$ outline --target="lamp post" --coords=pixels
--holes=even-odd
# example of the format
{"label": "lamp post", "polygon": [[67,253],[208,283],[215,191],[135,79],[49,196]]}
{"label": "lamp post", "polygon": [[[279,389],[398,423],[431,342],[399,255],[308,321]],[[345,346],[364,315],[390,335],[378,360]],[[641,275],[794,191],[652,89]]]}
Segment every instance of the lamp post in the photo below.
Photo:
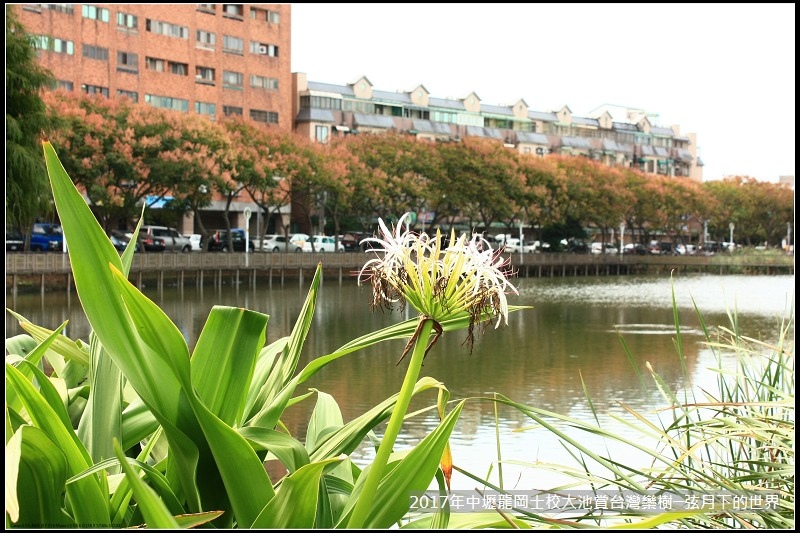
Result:
{"label": "lamp post", "polygon": [[786,246],[786,250],[788,253],[791,240],[791,222],[787,222]]}
{"label": "lamp post", "polygon": [[735,225],[732,221],[729,225],[730,235],[730,243],[729,250],[732,251],[734,250],[733,234]]}

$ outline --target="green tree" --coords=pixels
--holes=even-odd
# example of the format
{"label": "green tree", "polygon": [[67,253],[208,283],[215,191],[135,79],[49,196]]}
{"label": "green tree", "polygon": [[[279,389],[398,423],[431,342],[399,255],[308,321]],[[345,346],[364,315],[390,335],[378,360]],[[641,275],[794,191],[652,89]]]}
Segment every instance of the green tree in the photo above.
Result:
{"label": "green tree", "polygon": [[[53,209],[48,179],[39,139],[41,132],[48,132],[51,126],[46,107],[41,97],[41,90],[55,83],[53,75],[37,63],[35,39],[18,20],[14,6],[6,5],[6,194],[6,224],[27,230],[30,235],[30,228],[37,217],[49,214]],[[29,249],[30,237],[26,241],[26,250]]]}

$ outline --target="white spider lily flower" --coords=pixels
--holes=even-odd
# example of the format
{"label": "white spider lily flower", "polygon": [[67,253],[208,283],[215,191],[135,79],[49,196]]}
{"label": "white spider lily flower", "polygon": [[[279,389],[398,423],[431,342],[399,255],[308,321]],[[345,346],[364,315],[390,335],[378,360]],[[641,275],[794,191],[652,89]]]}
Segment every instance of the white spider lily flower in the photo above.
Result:
{"label": "white spider lily flower", "polygon": [[481,236],[475,234],[468,241],[466,233],[457,239],[452,230],[449,243],[443,250],[441,232],[437,230],[435,237],[404,230],[407,214],[401,217],[393,233],[380,219],[380,236],[364,239],[372,243],[377,256],[367,261],[359,273],[359,284],[370,279],[373,291],[372,308],[386,308],[391,310],[395,304],[402,310],[407,303],[419,312],[422,318],[430,318],[437,324],[466,312],[470,318],[468,341],[472,344],[474,324],[497,315],[496,328],[508,319],[507,293],[518,293],[508,279],[515,273],[509,266],[510,258],[502,256],[502,250],[493,250]]}

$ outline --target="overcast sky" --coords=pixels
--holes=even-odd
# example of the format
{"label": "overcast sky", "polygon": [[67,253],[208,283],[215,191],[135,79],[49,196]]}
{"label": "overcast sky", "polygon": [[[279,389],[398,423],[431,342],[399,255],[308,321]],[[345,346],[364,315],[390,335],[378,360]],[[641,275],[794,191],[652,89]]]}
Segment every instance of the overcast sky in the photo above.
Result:
{"label": "overcast sky", "polygon": [[680,125],[682,134],[696,133],[706,181],[729,175],[745,175],[772,182],[782,175],[795,175],[795,3],[788,4],[389,4],[293,3],[291,71],[306,73],[310,81],[347,85],[364,74],[378,90],[409,91],[422,83],[434,98],[461,98],[474,91],[485,104],[506,105],[523,98],[534,111],[553,111],[567,104],[575,115],[585,116],[603,103],[638,108],[659,115],[658,126]]}

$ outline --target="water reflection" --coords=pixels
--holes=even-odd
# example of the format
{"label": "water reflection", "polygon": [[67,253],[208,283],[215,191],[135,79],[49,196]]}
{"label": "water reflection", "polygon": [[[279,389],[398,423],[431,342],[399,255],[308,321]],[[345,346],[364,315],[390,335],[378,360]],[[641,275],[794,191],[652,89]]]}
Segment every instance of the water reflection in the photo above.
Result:
{"label": "water reflection", "polygon": [[[649,362],[671,388],[714,386],[713,355],[703,344],[702,326],[693,307],[697,305],[707,326],[730,326],[729,312],[735,315],[739,330],[753,339],[776,340],[781,319],[794,310],[793,276],[694,276],[678,277],[672,286],[668,278],[639,277],[535,278],[519,280],[520,295],[509,300],[512,305],[530,305],[534,308],[510,314],[508,326],[477,336],[472,355],[463,344],[465,332],[446,333],[426,359],[422,374],[443,381],[454,399],[490,396],[497,391],[517,402],[588,421],[594,419],[585,392],[606,427],[614,431],[633,435],[634,431],[610,417],[625,415],[623,404],[648,413],[665,404],[648,379],[640,379]],[[145,291],[176,323],[191,347],[195,343],[213,304],[240,306],[269,314],[268,343],[289,334],[304,302],[308,289],[288,280],[286,286],[225,287],[221,289]],[[395,366],[405,342],[393,341],[343,357],[314,376],[303,388],[316,388],[334,396],[346,421],[354,418],[400,389],[406,365]],[[368,288],[330,280],[323,283],[301,365],[358,337],[412,315],[370,311]],[[483,476],[496,455],[494,406],[491,401],[468,401],[451,440],[456,464]],[[552,434],[537,426],[519,410],[501,407],[498,422],[504,458],[528,462],[540,460],[571,462]],[[75,294],[18,295],[7,305],[32,321],[52,329],[69,319],[68,337],[86,339],[90,330]],[[437,424],[437,416],[433,411],[409,421],[397,443],[399,448],[415,444]],[[313,405],[313,398],[291,408],[284,422],[290,431],[301,437]],[[508,466],[506,479],[518,479],[521,488],[543,488],[542,474]],[[687,371],[682,370],[675,348],[675,318],[672,310],[673,288]],[[435,403],[435,390],[415,399],[412,410]],[[473,483],[457,473],[452,480],[455,488],[470,488]],[[355,459],[365,462],[373,455],[366,444],[356,452]],[[17,322],[7,314],[7,337],[20,332]],[[580,434],[583,443],[604,447],[603,441]],[[632,353],[629,360],[622,342]]]}

